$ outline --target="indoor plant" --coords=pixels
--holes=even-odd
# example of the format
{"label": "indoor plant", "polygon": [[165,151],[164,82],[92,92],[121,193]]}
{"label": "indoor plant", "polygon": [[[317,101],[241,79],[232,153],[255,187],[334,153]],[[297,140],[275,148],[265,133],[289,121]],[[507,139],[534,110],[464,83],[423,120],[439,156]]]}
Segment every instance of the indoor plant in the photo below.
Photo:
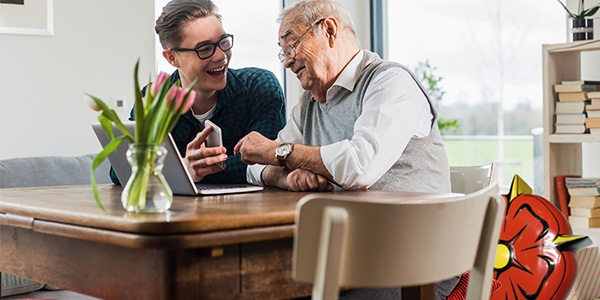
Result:
{"label": "indoor plant", "polygon": [[[194,102],[196,92],[192,89],[196,81],[193,82],[189,88],[181,88],[179,80],[171,86],[171,76],[165,73],[160,73],[153,82],[148,84],[145,95],[141,93],[138,79],[139,59],[134,68],[134,83],[135,95],[134,116],[136,121],[135,126],[135,134],[130,134],[114,110],[110,109],[103,101],[96,97],[86,94],[88,103],[94,110],[103,112],[97,118],[112,141],[94,158],[91,171],[91,182],[95,199],[99,207],[105,211],[99,196],[94,176],[94,171],[119,145],[124,140],[129,140],[128,160],[132,166],[132,173],[123,191],[122,198],[122,204],[127,211],[144,212],[149,211],[154,212],[167,210],[172,202],[172,192],[162,174],[162,163],[167,150],[162,146],[169,133],[175,125],[180,115],[188,111]],[[113,123],[124,134],[116,138],[113,133]],[[154,200],[160,201],[162,206],[152,202]],[[156,196],[162,198],[162,200],[151,198]]]}
{"label": "indoor plant", "polygon": [[586,17],[591,17],[597,12],[600,7],[600,3],[588,9],[584,9],[584,0],[579,0],[577,14],[573,13],[568,9],[564,3],[559,0],[556,0],[561,4],[568,14],[573,21],[573,26],[572,30],[573,36],[573,41],[582,40],[589,40],[593,39],[593,19],[586,19]]}

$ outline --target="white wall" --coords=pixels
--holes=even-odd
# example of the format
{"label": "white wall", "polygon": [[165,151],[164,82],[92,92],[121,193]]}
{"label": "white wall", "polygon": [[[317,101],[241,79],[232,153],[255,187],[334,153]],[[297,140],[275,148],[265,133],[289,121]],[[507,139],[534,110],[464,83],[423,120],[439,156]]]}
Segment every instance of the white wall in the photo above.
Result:
{"label": "white wall", "polygon": [[98,113],[91,110],[83,101],[84,93],[89,93],[109,102],[112,97],[127,98],[126,108],[120,113],[124,119],[131,107],[133,96],[133,68],[137,59],[141,58],[140,73],[141,84],[147,82],[150,74],[154,69],[154,1],[142,0],[114,0],[92,1],[54,0],[54,36],[37,36],[0,34],[0,159],[39,156],[74,156],[100,152],[101,148],[92,131],[90,124],[96,121]]}

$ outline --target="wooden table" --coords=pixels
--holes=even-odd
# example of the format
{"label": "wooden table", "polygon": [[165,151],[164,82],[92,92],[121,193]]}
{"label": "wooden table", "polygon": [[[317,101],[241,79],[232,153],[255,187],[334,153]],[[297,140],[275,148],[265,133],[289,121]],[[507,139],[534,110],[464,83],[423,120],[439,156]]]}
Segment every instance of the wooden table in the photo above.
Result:
{"label": "wooden table", "polygon": [[[229,195],[192,197],[176,195],[170,213],[142,214],[128,213],[123,210],[120,200],[122,187],[104,184],[98,189],[107,211],[106,215],[96,206],[90,186],[80,186],[0,189],[0,271],[104,299],[287,299],[311,295],[311,285],[296,282],[291,279],[291,263],[296,202],[309,193],[294,193],[268,187],[264,192]],[[355,191],[339,193],[384,201],[397,201],[398,193],[389,192]],[[415,201],[425,195],[416,193],[402,193],[404,201]],[[431,284],[422,292],[429,295],[433,292]],[[410,292],[419,294],[422,288],[415,288]]]}

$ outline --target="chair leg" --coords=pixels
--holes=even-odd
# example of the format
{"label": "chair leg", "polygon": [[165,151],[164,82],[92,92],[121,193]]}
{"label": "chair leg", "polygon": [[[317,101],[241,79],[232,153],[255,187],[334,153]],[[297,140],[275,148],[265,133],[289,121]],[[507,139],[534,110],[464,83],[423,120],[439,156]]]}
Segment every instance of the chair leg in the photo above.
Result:
{"label": "chair leg", "polygon": [[402,287],[401,291],[402,295],[402,300],[435,300],[435,284],[429,284],[427,285],[416,286],[410,287]]}
{"label": "chair leg", "polygon": [[347,212],[344,208],[336,207],[326,207],[323,213],[323,217],[317,262],[316,271],[313,288],[313,300],[329,300],[338,299],[339,287],[338,288],[340,268],[341,266],[343,246],[347,224]]}

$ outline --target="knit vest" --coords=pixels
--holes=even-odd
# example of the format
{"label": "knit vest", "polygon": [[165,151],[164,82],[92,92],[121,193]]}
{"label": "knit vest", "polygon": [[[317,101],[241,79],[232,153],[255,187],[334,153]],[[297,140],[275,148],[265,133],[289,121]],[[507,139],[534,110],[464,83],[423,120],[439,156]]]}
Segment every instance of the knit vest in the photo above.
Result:
{"label": "knit vest", "polygon": [[[309,91],[304,92],[301,99],[301,127],[303,134],[303,145],[320,146],[329,145],[344,140],[350,140],[354,133],[354,125],[362,111],[364,97],[371,80],[380,73],[392,67],[400,67],[408,72],[416,82],[427,99],[433,115],[429,136],[418,138],[412,137],[400,157],[384,175],[367,189],[372,190],[401,191],[439,193],[445,193],[451,191],[449,168],[444,145],[436,122],[437,113],[424,88],[409,69],[397,63],[380,59],[378,55],[364,49],[364,55],[359,65],[359,75],[352,92],[342,88],[330,101],[323,103],[315,101]],[[398,131],[403,129],[398,127]]]}

